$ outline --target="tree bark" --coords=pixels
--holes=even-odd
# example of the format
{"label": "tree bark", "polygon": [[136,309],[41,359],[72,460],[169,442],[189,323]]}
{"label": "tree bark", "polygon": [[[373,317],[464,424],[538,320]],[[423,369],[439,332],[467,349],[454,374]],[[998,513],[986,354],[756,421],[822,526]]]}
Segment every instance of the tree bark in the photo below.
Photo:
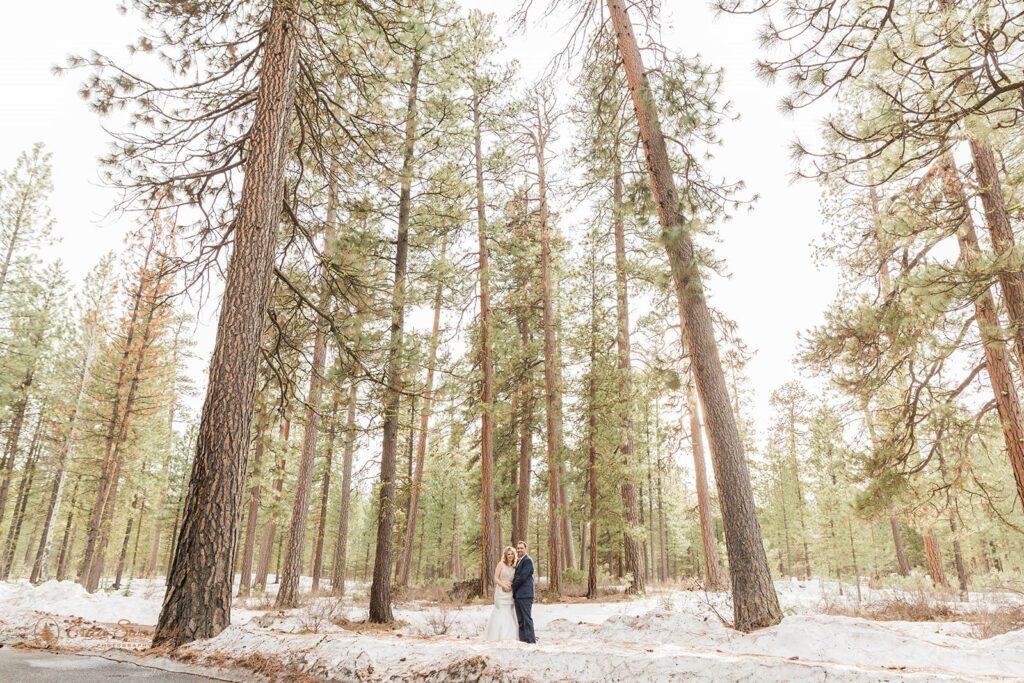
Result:
{"label": "tree bark", "polygon": [[[130,514],[128,519],[120,553],[115,573],[115,580],[113,586],[114,590],[120,589],[123,576],[126,567],[127,553],[135,520],[135,516]],[[140,499],[137,493],[133,498],[131,509],[134,510],[139,506]]]}
{"label": "tree bark", "polygon": [[403,368],[402,349],[404,327],[409,233],[409,219],[411,208],[411,188],[417,124],[417,93],[422,57],[421,51],[417,47],[413,59],[405,125],[405,138],[400,193],[394,281],[392,295],[389,350],[385,371],[385,391],[380,482],[378,488],[379,504],[375,555],[370,597],[369,620],[374,623],[390,623],[393,619],[391,600],[391,584],[395,506],[395,483],[400,400],[403,384]]}
{"label": "tree bark", "polygon": [[19,397],[15,405],[2,465],[2,482],[0,482],[0,525],[2,525],[5,517],[6,507],[11,482],[13,475],[21,434],[23,430],[29,395],[29,391],[34,379],[34,368],[29,368],[19,388]]}
{"label": "tree bark", "polygon": [[295,0],[275,0],[267,25],[254,118],[244,167],[245,175],[233,232],[234,246],[228,270],[206,396],[197,439],[197,447],[163,607],[155,629],[153,646],[178,646],[200,638],[214,637],[230,623],[232,582],[240,512],[244,491],[248,445],[256,387],[257,368],[265,314],[272,283],[277,221],[283,201],[285,167],[298,68],[297,14]]}
{"label": "tree bark", "polygon": [[49,577],[49,557],[55,523],[60,513],[68,457],[78,436],[78,417],[80,409],[91,374],[91,370],[97,345],[88,339],[75,399],[68,417],[68,431],[61,444],[57,459],[47,514],[44,520],[38,549],[30,577],[30,582],[36,584],[46,581]]}
{"label": "tree bark", "polygon": [[120,471],[123,436],[127,434],[128,418],[132,410],[139,382],[139,374],[145,357],[146,339],[140,344],[135,343],[136,334],[144,333],[147,339],[155,311],[152,305],[141,328],[138,323],[143,310],[146,300],[152,274],[151,262],[155,251],[157,231],[153,230],[143,256],[139,277],[133,291],[131,308],[126,325],[126,335],[121,352],[110,417],[107,421],[96,497],[89,519],[82,563],[79,572],[79,580],[90,593],[97,589],[102,571],[102,557],[105,550],[107,527],[115,503]]}
{"label": "tree bark", "polygon": [[948,586],[948,581],[946,576],[943,562],[937,538],[933,529],[930,526],[923,534],[924,545],[929,573],[933,582],[936,587],[943,586]]}
{"label": "tree bark", "polygon": [[[1001,183],[994,153],[990,145],[973,137],[970,141],[971,153],[986,222],[994,251],[998,258],[1005,260],[1011,259],[1016,245],[1010,222],[1008,209],[1002,192]],[[1010,263],[999,270],[998,276],[1013,332],[1014,346],[1019,361],[1024,367],[1024,275],[1019,266]],[[1024,491],[1018,488],[1019,493],[1024,497]]]}
{"label": "tree bark", "polygon": [[481,563],[480,571],[481,587],[483,595],[489,595],[493,588],[493,569],[497,562],[495,555],[496,535],[493,525],[495,512],[494,489],[493,419],[491,411],[493,400],[493,366],[490,336],[490,299],[487,233],[481,136],[482,132],[480,94],[474,90],[471,102],[472,106],[476,187],[476,204],[478,236],[479,320],[479,351],[482,377],[481,394]]}
{"label": "tree bark", "polygon": [[598,526],[597,503],[598,499],[597,486],[597,452],[596,443],[597,421],[597,390],[596,373],[597,351],[597,312],[596,267],[591,267],[591,310],[589,356],[590,366],[590,374],[588,378],[588,394],[589,402],[587,414],[587,452],[588,456],[587,483],[589,510],[589,552],[587,590],[587,599],[595,599],[597,595],[598,582],[597,551]]}
{"label": "tree bark", "polygon": [[[149,555],[144,576],[150,578],[155,574],[158,564],[162,533],[161,532],[163,510],[166,495],[168,471],[174,454],[174,445],[175,437],[174,426],[177,396],[176,387],[172,381],[172,392],[168,407],[167,424],[168,432],[167,453],[160,470],[160,486],[154,510],[153,530]],[[171,365],[173,372],[177,373],[182,330],[180,325],[175,333]]]}
{"label": "tree bark", "polygon": [[69,503],[69,508],[60,550],[58,558],[56,577],[57,581],[62,581],[66,579],[68,575],[71,556],[71,547],[73,539],[73,525],[75,517],[75,505],[77,501],[77,495],[81,476],[79,473],[75,478]]}
{"label": "tree bark", "polygon": [[332,595],[339,597],[344,595],[347,570],[347,551],[351,492],[352,468],[356,435],[355,430],[356,406],[358,386],[353,378],[350,382],[348,394],[346,423],[344,435],[342,486],[339,519],[339,528],[334,550],[332,566]]}
{"label": "tree bark", "polygon": [[523,378],[524,386],[520,388],[522,394],[520,402],[519,442],[517,488],[517,512],[512,536],[515,543],[528,540],[531,484],[532,447],[534,402],[533,391],[532,362],[526,355],[530,342],[530,335],[528,311],[520,311],[517,322],[524,352],[524,369]]}
{"label": "tree bark", "polygon": [[[1010,360],[1000,334],[1000,323],[994,299],[987,286],[974,300],[975,318],[983,345],[987,371],[994,396],[1019,500],[1024,504],[1024,423],[1019,398],[1012,374]],[[977,234],[971,214],[968,199],[951,154],[947,153],[939,160],[943,191],[960,214],[959,228],[957,234],[960,252],[959,261],[969,266],[976,260],[980,252]]]}
{"label": "tree bark", "polygon": [[553,304],[551,238],[547,197],[545,147],[548,132],[543,103],[538,103],[536,111],[537,129],[533,134],[537,169],[539,200],[539,215],[541,242],[541,265],[546,421],[546,438],[548,474],[548,567],[548,590],[554,595],[560,595],[561,564],[562,554],[559,472],[562,453],[562,438],[558,402],[561,388],[558,373]]}
{"label": "tree bark", "polygon": [[[329,500],[332,475],[333,454],[336,441],[338,414],[340,405],[340,386],[336,385],[332,395],[329,436],[324,458],[324,466],[321,484],[317,530],[314,552],[312,572],[312,593],[316,596],[320,591],[320,583],[323,572],[323,555],[326,531],[326,526],[329,509]],[[334,366],[339,367],[337,360]]]}
{"label": "tree bark", "polygon": [[953,542],[955,568],[956,568],[961,599],[966,601],[969,597],[968,578],[958,531],[958,527],[955,510],[951,508],[948,513],[949,517],[949,524]]}
{"label": "tree bark", "polygon": [[274,542],[277,536],[277,528],[280,502],[282,498],[284,481],[286,474],[287,457],[290,434],[290,420],[283,416],[280,427],[280,450],[277,463],[277,477],[273,484],[274,508],[269,519],[265,521],[260,543],[260,552],[257,562],[254,585],[257,588],[266,589],[270,565],[273,554]]}
{"label": "tree bark", "polygon": [[657,205],[665,245],[677,294],[682,302],[686,320],[684,327],[692,360],[699,398],[704,409],[726,535],[726,541],[733,592],[735,628],[746,631],[778,623],[782,616],[768,566],[756,513],[748,466],[728,396],[710,315],[704,296],[691,238],[679,210],[679,202],[666,145],[662,134],[652,90],[649,84],[624,0],[606,0],[633,100],[648,167],[652,192]]}
{"label": "tree bark", "polygon": [[[250,477],[251,484],[242,560],[240,570],[240,584],[239,597],[248,597],[251,593],[252,569],[261,493],[261,482],[262,476],[261,463],[265,447],[264,441],[267,417],[265,411],[261,411],[257,418],[255,427],[253,465]],[[155,555],[151,552],[150,563],[155,566]]]}
{"label": "tree bark", "polygon": [[[322,393],[322,379],[326,358],[326,330],[318,329],[315,335],[311,373],[307,394],[305,427],[290,525],[285,548],[285,560],[278,593],[275,604],[278,608],[298,607],[298,591],[305,545],[306,527],[309,516],[309,508],[319,429]],[[323,304],[326,297],[320,297]]]}
{"label": "tree bark", "polygon": [[617,322],[616,335],[617,361],[621,391],[619,423],[623,432],[623,442],[618,446],[624,470],[621,486],[621,494],[625,516],[624,541],[624,552],[627,571],[632,574],[630,584],[626,590],[627,594],[639,595],[645,592],[641,534],[642,526],[639,520],[639,505],[633,468],[634,439],[633,426],[633,397],[629,318],[629,303],[623,208],[623,182],[618,140],[616,140],[613,155],[613,224],[615,249],[616,299]]}
{"label": "tree bark", "polygon": [[704,456],[703,438],[697,402],[692,387],[687,385],[687,400],[689,416],[689,428],[692,442],[699,516],[702,542],[705,585],[710,590],[717,591],[725,587],[718,558],[713,517]]}
{"label": "tree bark", "polygon": [[[420,415],[420,420],[413,477],[411,487],[406,536],[407,540],[399,559],[396,582],[398,586],[407,586],[412,558],[413,545],[412,540],[416,531],[426,452],[428,443],[429,423],[433,403],[434,383],[439,339],[440,319],[443,289],[443,284],[440,280],[435,287],[434,297],[433,318],[429,348],[426,383]],[[442,265],[446,262],[447,239],[442,239],[439,261]]]}
{"label": "tree bark", "polygon": [[10,576],[25,517],[39,455],[42,449],[39,440],[42,429],[44,407],[39,416],[20,484],[19,485],[2,559],[0,563],[0,581],[7,581]]}
{"label": "tree bark", "polygon": [[892,505],[890,505],[889,523],[893,537],[897,563],[897,569],[901,576],[908,576],[910,572],[909,562],[907,556],[901,528],[899,521],[892,512]]}

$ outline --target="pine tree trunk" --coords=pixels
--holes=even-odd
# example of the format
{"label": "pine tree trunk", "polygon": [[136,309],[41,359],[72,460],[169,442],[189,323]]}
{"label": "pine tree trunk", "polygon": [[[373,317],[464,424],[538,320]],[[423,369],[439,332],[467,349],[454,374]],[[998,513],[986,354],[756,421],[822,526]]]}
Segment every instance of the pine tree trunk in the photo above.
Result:
{"label": "pine tree trunk", "polygon": [[[172,391],[172,395],[168,408],[168,418],[167,422],[168,432],[167,454],[161,465],[159,477],[160,485],[154,510],[153,532],[151,538],[149,555],[144,574],[145,578],[153,578],[157,569],[162,535],[161,532],[163,511],[166,494],[168,472],[174,453],[174,425],[177,396],[176,391]],[[180,340],[180,335],[175,335],[172,368],[178,368],[178,347]]]}
{"label": "pine tree trunk", "polygon": [[[881,214],[879,206],[879,201],[876,188],[872,185],[868,187],[871,212],[874,224],[876,244],[878,255],[878,266],[880,289],[883,298],[888,296],[892,287],[888,259],[888,250],[881,222]],[[890,503],[888,507],[888,518],[893,539],[897,563],[897,571],[902,576],[909,576],[910,568],[899,522],[894,512],[894,506]],[[876,452],[879,447],[869,403],[865,397],[862,406],[871,442],[872,450]]]}
{"label": "pine tree trunk", "polygon": [[[994,396],[1019,500],[1024,504],[1024,423],[1018,394],[1011,370],[1010,359],[1001,336],[1001,328],[994,299],[988,287],[974,299],[975,319],[983,345],[987,371]],[[959,260],[968,265],[972,264],[980,254],[980,248],[967,197],[951,154],[947,154],[939,162],[942,175],[943,190],[962,216],[957,234],[960,252]]]}
{"label": "pine tree trunk", "polygon": [[781,511],[786,553],[785,558],[786,558],[785,571],[787,576],[795,576],[792,567],[792,559],[791,536],[789,526],[789,519],[788,506],[786,500],[785,474],[779,465],[777,473],[779,492],[778,497]]}
{"label": "pine tree trunk", "polygon": [[[1017,248],[1010,221],[1009,214],[1002,191],[998,168],[992,147],[985,142],[972,138],[970,142],[971,153],[986,222],[994,251],[999,259],[1007,259]],[[1000,268],[998,276],[1013,332],[1014,346],[1019,362],[1024,367],[1024,276],[1019,267]],[[1024,502],[1024,491],[1018,478],[1018,494]]]}
{"label": "pine tree trunk", "polygon": [[889,522],[893,537],[897,563],[897,570],[901,576],[908,576],[910,572],[909,562],[907,556],[900,523],[892,512],[892,506],[890,505]]}
{"label": "pine tree trunk", "polygon": [[[326,358],[326,330],[318,329],[315,335],[311,373],[307,394],[305,427],[291,519],[285,550],[284,568],[280,580],[280,586],[275,605],[279,608],[297,607],[299,603],[299,579],[301,575],[310,500],[319,429],[322,391],[322,379]],[[327,297],[320,297],[322,302]]]}
{"label": "pine tree trunk", "polygon": [[[154,332],[153,326],[162,304],[156,297],[168,273],[158,266],[154,280],[150,271],[150,260],[156,253],[156,231],[154,231],[147,249],[142,273],[136,293],[129,331],[121,361],[115,392],[115,406],[105,434],[103,462],[97,496],[90,519],[87,541],[80,577],[87,591],[92,592],[98,589],[102,575],[107,544],[116,505],[130,420],[135,411],[144,365]],[[138,348],[132,343],[139,309],[143,303],[147,308],[141,327]],[[124,382],[127,382],[127,391],[122,405],[119,400]]]}
{"label": "pine tree trunk", "polygon": [[461,530],[459,524],[458,508],[457,503],[453,505],[453,520],[452,531],[451,554],[451,574],[456,581],[464,581],[464,575],[461,560]]}
{"label": "pine tree trunk", "polygon": [[657,505],[659,521],[659,573],[660,579],[663,583],[670,578],[669,559],[668,527],[665,515],[665,511],[664,500],[662,494],[662,477],[664,470],[664,464],[659,457],[657,468],[657,478],[656,482],[657,498]]}
{"label": "pine tree trunk", "polygon": [[861,597],[860,574],[858,565],[853,533],[852,526],[852,522],[848,516],[847,520],[848,524],[848,531],[853,569],[853,576],[856,587],[858,605],[861,601]]}
{"label": "pine tree trunk", "polygon": [[948,586],[948,582],[945,571],[937,538],[933,529],[930,527],[922,534],[929,573],[935,587]]}
{"label": "pine tree trunk", "polygon": [[[408,585],[413,546],[412,541],[416,530],[429,430],[429,423],[433,402],[434,384],[439,336],[443,284],[440,280],[436,286],[434,294],[433,320],[429,348],[426,385],[423,396],[423,404],[421,408],[414,470],[411,487],[406,535],[407,539],[398,563],[396,584],[403,587]],[[443,265],[446,261],[447,239],[442,237],[439,261]]]}
{"label": "pine tree trunk", "polygon": [[624,470],[621,486],[621,494],[625,516],[624,549],[627,571],[633,575],[625,593],[634,595],[643,594],[645,590],[642,557],[641,528],[633,460],[634,444],[633,421],[633,399],[629,312],[629,304],[623,208],[623,182],[618,143],[616,139],[613,164],[613,220],[615,251],[616,297],[617,325],[616,332],[617,360],[621,390],[619,423],[623,432],[623,441],[619,448]]}
{"label": "pine tree trunk", "polygon": [[81,474],[77,474],[75,478],[68,507],[68,513],[58,558],[56,577],[58,581],[66,580],[69,573],[69,568],[71,557],[71,547],[73,540],[73,526],[75,515],[78,489],[81,478]]}
{"label": "pine tree trunk", "polygon": [[[654,531],[653,496],[649,494],[653,489],[653,461],[660,456],[660,440],[658,436],[660,432],[660,418],[656,419],[655,437],[652,441],[650,418],[650,397],[644,404],[643,418],[644,430],[646,438],[645,445],[645,457],[647,493],[645,497],[642,484],[639,493],[640,503],[639,507],[641,523],[645,525],[646,530],[643,545],[644,560],[647,570],[647,579],[652,582],[656,580],[654,574],[655,560],[654,556],[656,545],[654,541]],[[660,415],[657,398],[654,399],[655,413]],[[652,442],[654,446],[652,456]],[[646,499],[646,509],[644,503]]]}
{"label": "pine tree trunk", "polygon": [[959,537],[957,520],[955,510],[950,509],[949,513],[949,523],[951,534],[953,541],[954,559],[961,599],[966,601],[969,597],[968,580],[967,572],[964,561],[962,549]]}
{"label": "pine tree trunk", "polygon": [[49,577],[49,558],[55,524],[60,512],[66,475],[66,468],[69,455],[78,436],[78,418],[87,385],[90,380],[96,345],[90,343],[86,349],[76,397],[71,409],[67,425],[68,431],[58,453],[47,513],[44,521],[39,544],[30,579],[31,583],[36,584],[46,581]]}
{"label": "pine tree trunk", "polygon": [[597,449],[596,444],[597,422],[597,386],[596,377],[597,351],[597,311],[596,268],[591,268],[591,313],[589,357],[588,397],[587,418],[588,422],[587,433],[587,451],[588,457],[587,486],[589,509],[589,552],[587,590],[586,598],[593,599],[597,597],[598,580],[597,553],[598,524],[597,503],[598,499],[597,486]]}
{"label": "pine tree trunk", "polygon": [[545,147],[546,135],[543,108],[539,106],[536,113],[538,127],[534,140],[538,179],[540,232],[541,236],[541,273],[543,309],[543,339],[546,413],[546,453],[548,469],[548,590],[555,596],[560,595],[562,547],[559,496],[559,472],[561,459],[562,439],[558,402],[561,389],[558,373],[553,304],[551,239],[547,197]]}
{"label": "pine tree trunk", "polygon": [[[324,458],[323,476],[321,481],[320,502],[312,571],[312,593],[316,596],[320,591],[320,583],[323,572],[323,555],[325,540],[331,482],[333,454],[336,441],[338,415],[340,404],[340,385],[336,385],[332,397],[329,436]],[[335,367],[340,366],[336,360]]]}
{"label": "pine tree trunk", "polygon": [[43,419],[40,415],[30,448],[29,454],[15,500],[14,510],[8,531],[2,559],[0,563],[0,581],[7,581],[10,576],[25,517],[35,473],[36,465],[41,450],[39,440]]}
{"label": "pine tree trunk", "polygon": [[[516,524],[512,535],[515,542],[528,540],[530,505],[534,398],[533,393],[531,362],[526,357],[523,378],[524,386],[520,390],[522,394],[520,405],[519,440],[517,488],[517,513],[515,517]],[[524,355],[530,344],[530,336],[528,312],[519,310],[517,323],[519,328]]]}
{"label": "pine tree trunk", "polygon": [[[135,520],[134,516],[130,514],[128,519],[115,574],[115,580],[113,586],[114,591],[120,589],[122,580],[126,565],[128,549]],[[132,510],[136,509],[139,504],[139,498],[137,493],[132,502]]]}
{"label": "pine tree trunk", "polygon": [[354,379],[350,381],[347,403],[347,411],[343,451],[343,473],[339,520],[339,529],[334,550],[332,566],[332,595],[339,597],[344,595],[347,570],[347,551],[351,492],[352,468],[355,444],[355,430],[356,408],[358,386]]}
{"label": "pine tree trunk", "polygon": [[283,200],[285,167],[298,66],[297,15],[294,0],[274,0],[266,32],[255,115],[249,135],[248,154],[244,162],[245,176],[233,231],[234,245],[228,270],[216,340],[209,371],[208,388],[197,439],[197,448],[165,599],[155,631],[153,646],[176,646],[218,634],[230,623],[231,594],[238,525],[244,488],[260,344],[272,279],[277,221]]}
{"label": "pine tree trunk", "polygon": [[37,548],[39,535],[43,520],[37,517],[34,521],[32,530],[29,535],[24,547],[25,551],[23,555],[22,566],[30,572],[34,553],[32,548]]}
{"label": "pine tree trunk", "polygon": [[[138,326],[148,287],[152,259],[154,255],[157,233],[153,229],[145,251],[139,277],[132,293],[131,309],[126,326],[126,335],[120,357],[110,416],[107,421],[96,497],[88,522],[83,558],[79,571],[78,579],[90,593],[96,590],[102,570],[102,555],[105,543],[103,520],[109,518],[116,499],[117,481],[114,472],[120,473],[121,435],[127,433],[128,415],[131,411],[139,379],[137,370],[141,368],[144,357],[145,342],[136,348],[135,338],[140,330]],[[152,320],[152,309],[144,328]]]}
{"label": "pine tree trunk", "polygon": [[687,401],[689,416],[689,428],[692,443],[698,505],[698,515],[700,524],[703,554],[705,587],[709,590],[717,591],[725,587],[718,558],[713,516],[711,505],[704,454],[703,437],[697,403],[692,386],[687,386]]}
{"label": "pine tree trunk", "polygon": [[606,0],[630,89],[647,161],[652,192],[658,208],[659,218],[677,295],[683,303],[686,320],[685,328],[700,401],[704,409],[723,518],[733,592],[735,628],[746,631],[778,623],[782,617],[763,545],[755,507],[748,466],[725,384],[710,314],[705,300],[691,239],[679,210],[679,203],[669,157],[658,119],[652,90],[648,82],[624,0]]}
{"label": "pine tree trunk", "polygon": [[486,214],[481,136],[482,131],[480,94],[474,90],[471,101],[473,125],[478,245],[479,314],[479,356],[482,376],[481,393],[481,558],[480,576],[483,595],[489,595],[493,588],[493,569],[497,562],[494,551],[498,537],[493,526],[495,513],[494,486],[493,419],[491,411],[493,400],[493,366],[490,335],[490,296]]}
{"label": "pine tree trunk", "polygon": [[266,590],[274,543],[277,536],[277,528],[280,504],[283,494],[283,489],[286,471],[290,434],[290,420],[286,417],[282,417],[280,428],[280,451],[277,464],[277,476],[273,485],[273,510],[269,519],[265,521],[260,543],[260,551],[256,567],[254,587]]}
{"label": "pine tree trunk", "polygon": [[562,512],[562,524],[561,529],[562,545],[564,553],[562,565],[564,569],[575,569],[574,564],[575,548],[570,511],[565,483],[566,479],[564,463],[560,463],[559,480],[559,505]]}
{"label": "pine tree trunk", "polygon": [[19,388],[19,397],[15,405],[2,465],[0,488],[0,525],[1,527],[5,518],[7,501],[22,432],[28,403],[28,394],[34,378],[34,369],[29,369]]}
{"label": "pine tree trunk", "polygon": [[797,509],[801,533],[801,542],[803,549],[803,578],[808,579],[812,574],[808,542],[808,536],[806,522],[806,502],[803,495],[802,485],[797,456],[796,423],[795,406],[791,405],[788,416],[789,450],[790,465],[795,486]]}
{"label": "pine tree trunk", "polygon": [[402,349],[404,328],[411,191],[417,120],[417,91],[422,58],[421,51],[417,48],[413,60],[405,126],[405,137],[399,206],[398,229],[396,243],[395,275],[392,294],[390,335],[388,356],[385,371],[385,390],[381,464],[376,546],[370,597],[369,620],[374,623],[390,623],[393,619],[391,600],[391,585],[395,507],[395,485],[400,398],[403,385],[403,368]]}
{"label": "pine tree trunk", "polygon": [[[241,566],[239,571],[240,575],[239,597],[247,597],[251,594],[252,572],[258,516],[261,496],[261,481],[262,477],[261,462],[265,448],[264,441],[264,434],[267,416],[262,410],[257,417],[254,436],[255,440],[252,471],[250,478],[251,485]],[[155,566],[155,556],[151,553],[150,564]]]}
{"label": "pine tree trunk", "polygon": [[134,579],[137,566],[138,552],[143,526],[145,519],[146,508],[145,499],[142,499],[140,503],[140,509],[135,532],[135,540],[133,547],[131,560],[128,566],[129,570],[129,580]]}
{"label": "pine tree trunk", "polygon": [[44,518],[38,548],[29,581],[33,584],[45,582],[49,577],[49,556],[55,523],[59,514],[65,479],[65,465],[67,453],[66,441],[59,454],[51,490],[47,512]]}

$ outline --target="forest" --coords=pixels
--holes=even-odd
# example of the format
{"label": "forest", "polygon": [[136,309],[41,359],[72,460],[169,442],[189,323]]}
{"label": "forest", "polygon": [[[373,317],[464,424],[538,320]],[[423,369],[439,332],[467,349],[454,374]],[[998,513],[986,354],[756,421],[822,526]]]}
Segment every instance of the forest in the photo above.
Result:
{"label": "forest", "polygon": [[[649,629],[658,610],[682,621],[703,613],[727,634],[778,633],[817,617],[838,635],[886,619],[969,623],[997,638],[1024,638],[1024,251],[1024,4],[1015,0],[866,2],[850,0],[715,0],[715,32],[747,20],[760,27],[744,58],[785,97],[763,105],[813,116],[814,130],[791,129],[788,174],[820,195],[812,252],[816,266],[836,275],[836,296],[792,350],[792,381],[761,387],[748,371],[763,331],[738,326],[713,289],[731,270],[717,247],[737,216],[758,212],[758,191],[717,157],[728,124],[758,125],[758,112],[734,109],[722,67],[663,37],[668,21],[685,22],[688,9],[655,0],[525,0],[472,8],[454,0],[130,0],[123,9],[140,27],[124,54],[75,53],[54,66],[55,77],[72,83],[109,143],[97,171],[131,226],[121,246],[74,279],[64,264],[51,203],[61,150],[29,139],[0,171],[0,633],[23,642],[38,636],[43,595],[148,602],[133,647],[209,657],[275,631],[261,620],[292,619],[296,639],[334,628],[372,655],[419,623],[431,638],[477,638],[481,624],[452,615],[487,614],[503,549],[523,539],[537,568],[537,607],[569,621],[537,622],[540,643],[590,638],[593,656],[622,637],[626,617]],[[487,680],[667,680],[690,669],[659,650],[657,667],[576,671],[547,651],[546,669],[516,669],[521,649],[478,660],[415,650],[415,664],[338,664],[349,678]],[[528,80],[505,42],[545,21],[557,26],[541,78]],[[913,668],[916,649],[892,647],[844,669],[841,680],[874,680],[873,657]],[[1024,658],[999,671],[951,666],[944,674],[1024,676]],[[615,608],[600,633],[578,632],[590,611]],[[767,680],[758,669],[708,669],[726,680]],[[777,680],[813,680],[821,671],[802,664]],[[767,273],[791,267],[780,253],[761,255]],[[302,670],[316,680],[335,680],[324,662]],[[773,308],[801,307],[801,300],[758,300]],[[758,392],[768,397],[766,420],[756,419]],[[198,349],[201,327],[209,325],[212,346]],[[965,647],[961,662],[993,659]]]}

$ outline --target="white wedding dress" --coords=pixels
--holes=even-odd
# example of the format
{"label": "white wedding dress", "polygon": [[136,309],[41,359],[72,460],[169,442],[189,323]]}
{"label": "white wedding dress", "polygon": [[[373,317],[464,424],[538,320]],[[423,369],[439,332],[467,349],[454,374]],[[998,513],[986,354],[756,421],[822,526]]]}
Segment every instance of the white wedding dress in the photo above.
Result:
{"label": "white wedding dress", "polygon": [[[494,606],[485,631],[482,637],[486,640],[518,640],[518,624],[515,614],[512,592],[506,592],[498,585],[494,586]],[[498,570],[501,581],[510,584],[514,575],[514,569],[503,562]]]}

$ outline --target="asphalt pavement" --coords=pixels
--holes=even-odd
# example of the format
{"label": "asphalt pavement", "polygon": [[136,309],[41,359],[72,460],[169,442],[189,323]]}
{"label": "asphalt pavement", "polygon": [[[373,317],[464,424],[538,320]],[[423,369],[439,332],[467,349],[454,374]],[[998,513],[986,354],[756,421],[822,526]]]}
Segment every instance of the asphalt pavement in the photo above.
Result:
{"label": "asphalt pavement", "polygon": [[45,682],[68,683],[104,683],[121,680],[145,680],[163,683],[196,683],[225,680],[186,673],[171,672],[131,662],[117,661],[94,655],[58,654],[40,650],[30,650],[0,647],[0,681],[7,683],[41,683]]}

